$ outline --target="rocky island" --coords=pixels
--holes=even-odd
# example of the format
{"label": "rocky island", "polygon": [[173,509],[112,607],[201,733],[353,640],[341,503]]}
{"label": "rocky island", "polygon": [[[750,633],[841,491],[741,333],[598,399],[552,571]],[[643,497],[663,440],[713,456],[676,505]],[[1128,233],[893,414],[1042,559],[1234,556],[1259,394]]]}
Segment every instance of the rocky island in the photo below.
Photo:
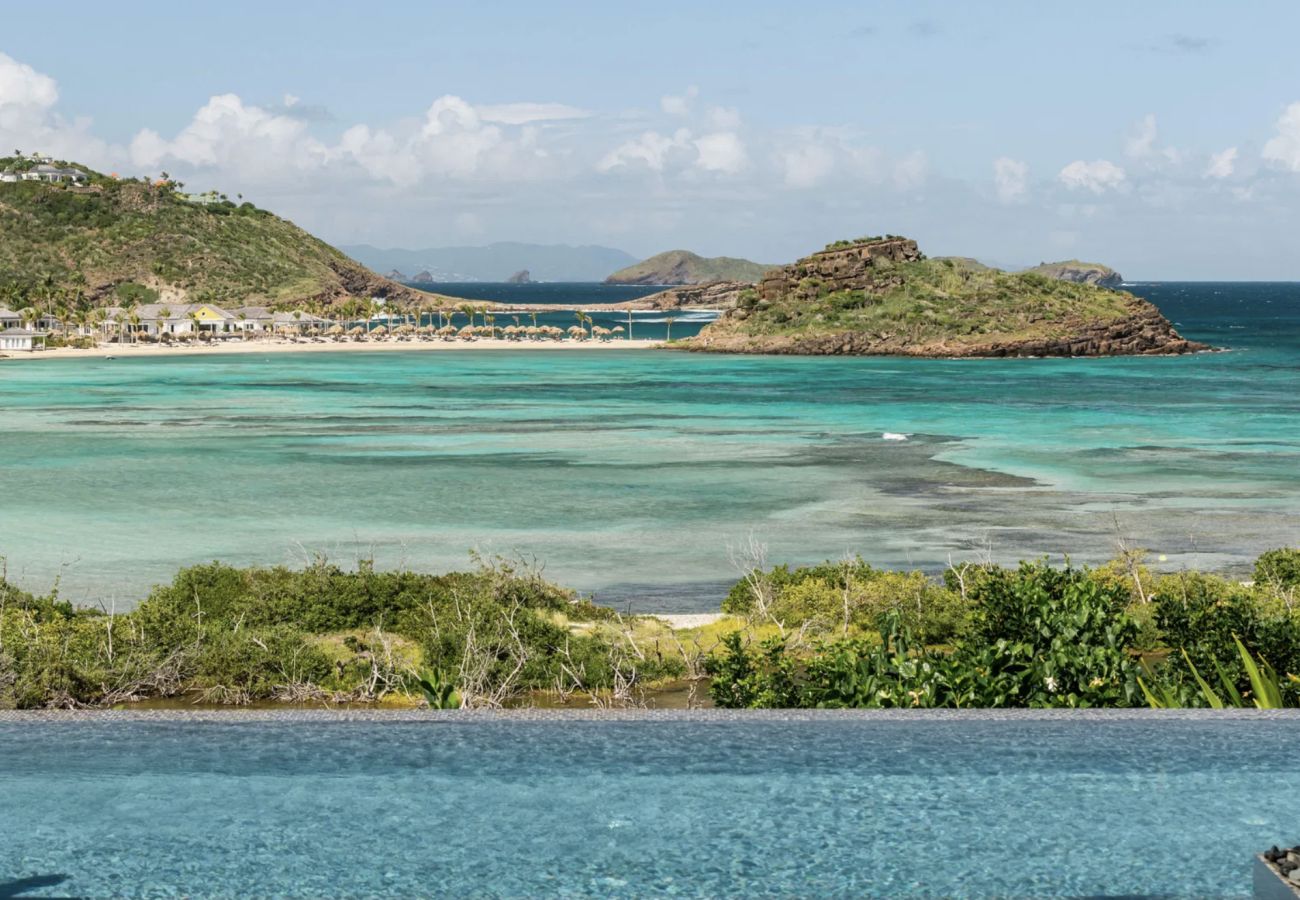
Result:
{"label": "rocky island", "polygon": [[1206,345],[1184,339],[1154,306],[1128,293],[1089,284],[1051,278],[1036,272],[1010,273],[960,264],[952,259],[927,260],[912,239],[890,236],[839,242],[783,268],[773,270],[749,288],[735,293],[735,304],[697,336],[674,345],[697,351],[783,354],[900,355],[932,357],[1085,356],[1178,354],[1208,349]]}
{"label": "rocky island", "polygon": [[506,279],[506,283],[513,284],[530,284],[534,283],[531,277],[531,273],[527,268],[514,273]]}
{"label": "rocky island", "polygon": [[1110,267],[1097,263],[1090,263],[1076,260],[1044,263],[1023,271],[1042,275],[1058,280],[1116,288],[1123,284],[1123,277]]}
{"label": "rocky island", "polygon": [[655,256],[611,274],[604,281],[609,284],[648,285],[692,285],[723,281],[756,282],[771,267],[743,259],[727,257],[706,258],[685,250],[673,250]]}

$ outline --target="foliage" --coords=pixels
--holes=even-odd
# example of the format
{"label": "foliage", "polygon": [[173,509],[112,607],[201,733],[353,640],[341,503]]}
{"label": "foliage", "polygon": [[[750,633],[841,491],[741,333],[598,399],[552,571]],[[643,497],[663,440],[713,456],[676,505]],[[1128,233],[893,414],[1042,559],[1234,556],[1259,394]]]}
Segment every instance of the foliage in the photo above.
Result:
{"label": "foliage", "polygon": [[[921,572],[900,572],[876,569],[858,557],[792,569],[782,564],[766,572],[755,573],[773,595],[769,613],[784,625],[814,635],[870,633],[877,629],[881,616],[891,611],[899,615],[901,623],[925,643],[952,642],[966,627],[969,609],[959,592],[929,579]],[[741,616],[754,613],[754,593],[749,579],[742,579],[731,588],[722,606],[723,611]]]}
{"label": "foliage", "polygon": [[766,644],[760,657],[734,637],[714,670],[713,698],[720,705],[763,705],[790,698],[799,706],[1071,706],[1130,706],[1137,696],[1137,666],[1127,649],[1137,629],[1124,610],[1128,599],[1124,592],[1092,578],[1088,570],[1054,569],[1044,563],[1023,564],[1016,571],[990,567],[967,587],[973,614],[972,628],[952,652],[926,648],[912,633],[899,608],[882,614],[879,642],[851,638],[817,646],[798,675],[785,642]]}
{"label": "foliage", "polygon": [[441,710],[456,709],[460,708],[461,700],[457,692],[454,679],[442,670],[427,669],[411,678],[411,684],[424,698],[430,708]]}
{"label": "foliage", "polygon": [[1265,552],[1257,559],[1254,569],[1255,582],[1267,585],[1275,585],[1285,588],[1300,588],[1300,548],[1281,548]]}
{"label": "foliage", "polygon": [[[463,701],[500,703],[518,691],[551,687],[569,665],[582,671],[584,684],[596,690],[612,686],[618,655],[616,631],[574,632],[569,622],[605,623],[612,614],[543,579],[534,569],[497,560],[480,560],[476,570],[442,575],[376,571],[367,563],[350,572],[322,560],[299,572],[282,567],[241,569],[217,563],[183,569],[170,584],[159,586],[132,611],[112,616],[77,610],[53,597],[39,598],[0,583],[0,704],[23,706],[100,705],[147,697],[189,694],[211,701],[241,703],[261,699],[373,699],[408,682],[400,668],[415,668],[392,644],[400,640],[426,669],[440,672]],[[682,661],[650,657],[635,663],[640,679],[650,680],[680,674]]]}

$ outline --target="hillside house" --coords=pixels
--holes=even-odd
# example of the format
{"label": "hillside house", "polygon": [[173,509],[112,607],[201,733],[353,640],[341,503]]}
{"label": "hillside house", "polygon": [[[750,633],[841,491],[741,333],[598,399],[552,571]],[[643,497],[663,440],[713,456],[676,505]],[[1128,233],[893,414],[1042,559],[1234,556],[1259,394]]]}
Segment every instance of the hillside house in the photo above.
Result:
{"label": "hillside house", "polygon": [[47,163],[42,163],[18,174],[22,181],[37,181],[49,183],[68,183],[81,184],[87,182],[88,178],[85,172],[75,168],[55,166]]}

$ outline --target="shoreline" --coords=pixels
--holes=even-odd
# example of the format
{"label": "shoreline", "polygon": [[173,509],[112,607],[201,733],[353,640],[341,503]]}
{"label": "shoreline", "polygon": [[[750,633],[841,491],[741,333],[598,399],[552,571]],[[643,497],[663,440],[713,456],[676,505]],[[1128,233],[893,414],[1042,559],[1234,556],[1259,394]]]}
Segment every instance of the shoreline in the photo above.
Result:
{"label": "shoreline", "polygon": [[470,341],[351,341],[297,342],[282,340],[234,341],[210,344],[167,345],[152,343],[101,346],[92,349],[59,348],[31,351],[12,351],[0,355],[0,363],[46,359],[110,358],[169,358],[179,356],[220,356],[245,354],[347,352],[425,352],[488,350],[493,351],[617,351],[657,349],[666,341],[646,339],[598,341],[514,341],[501,338],[483,338]]}

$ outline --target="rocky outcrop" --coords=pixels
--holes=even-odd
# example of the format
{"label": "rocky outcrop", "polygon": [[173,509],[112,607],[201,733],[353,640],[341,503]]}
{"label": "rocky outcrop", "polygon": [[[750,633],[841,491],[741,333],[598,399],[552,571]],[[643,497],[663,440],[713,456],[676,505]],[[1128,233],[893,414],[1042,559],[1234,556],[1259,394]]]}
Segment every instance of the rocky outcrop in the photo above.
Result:
{"label": "rocky outcrop", "polygon": [[705,284],[675,287],[619,306],[633,309],[666,310],[689,308],[714,309],[726,310],[735,307],[741,292],[755,288],[752,283],[740,281],[718,281]]}
{"label": "rocky outcrop", "polygon": [[423,270],[412,277],[411,281],[424,284],[435,282],[434,276],[427,270]]}
{"label": "rocky outcrop", "polygon": [[820,251],[787,266],[768,272],[756,285],[760,300],[786,299],[809,300],[829,292],[844,290],[868,290],[874,293],[883,293],[902,283],[902,276],[877,271],[891,264],[918,261],[922,256],[915,241],[903,238],[893,238]]}
{"label": "rocky outcrop", "polygon": [[506,279],[506,283],[515,284],[533,284],[529,270],[525,269],[516,272]]}
{"label": "rocky outcrop", "polygon": [[391,280],[400,282],[408,280],[406,275],[398,270],[394,269],[386,273],[383,277]]}

